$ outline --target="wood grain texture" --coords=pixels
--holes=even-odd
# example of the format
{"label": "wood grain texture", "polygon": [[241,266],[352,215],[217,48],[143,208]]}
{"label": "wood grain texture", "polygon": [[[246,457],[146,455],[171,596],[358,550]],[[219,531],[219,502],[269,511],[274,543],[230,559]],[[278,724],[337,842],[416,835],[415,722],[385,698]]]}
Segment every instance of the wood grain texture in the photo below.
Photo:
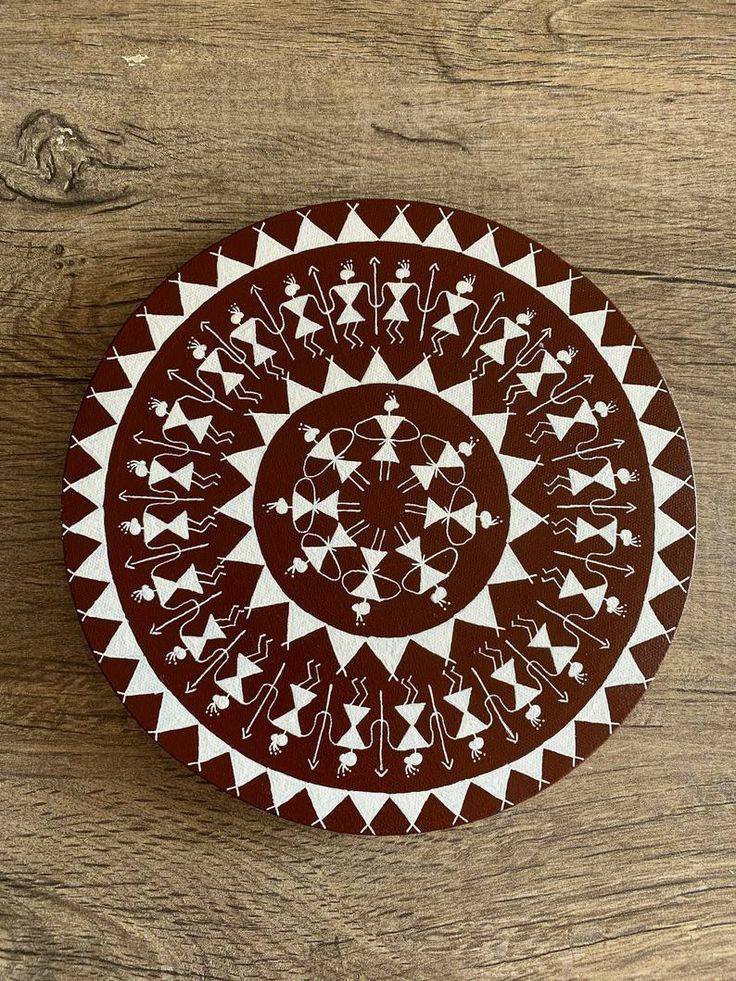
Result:
{"label": "wood grain texture", "polygon": [[[726,978],[736,963],[734,848],[734,424],[736,182],[733,177],[736,7],[725,0],[442,0],[417,6],[389,0],[176,1],[22,0],[0,6],[0,419],[5,450],[0,459],[0,577],[3,618],[0,681],[0,975],[11,979],[120,978]],[[68,434],[89,376],[126,315],[166,274],[212,241],[260,217],[314,201],[373,195],[436,200],[486,214],[532,235],[591,275],[641,332],[670,384],[691,441],[699,493],[699,552],[694,583],[680,630],[654,684],[619,733],[573,774],[518,809],[466,829],[405,840],[360,840],[295,827],[231,800],[172,761],[129,719],[87,652],[66,587],[59,534],[59,489]]]}

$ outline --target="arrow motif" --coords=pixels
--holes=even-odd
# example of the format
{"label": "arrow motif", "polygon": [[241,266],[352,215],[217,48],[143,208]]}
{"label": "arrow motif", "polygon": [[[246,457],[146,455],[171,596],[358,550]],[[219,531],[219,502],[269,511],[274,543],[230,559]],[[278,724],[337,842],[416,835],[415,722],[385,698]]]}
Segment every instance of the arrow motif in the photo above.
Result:
{"label": "arrow motif", "polygon": [[532,356],[545,340],[551,336],[552,332],[552,328],[545,328],[535,342],[528,348],[524,347],[518,354],[513,364],[499,378],[499,382],[507,378],[517,367],[527,364]]}
{"label": "arrow motif", "polygon": [[[474,666],[471,670],[476,677],[486,696],[486,702],[491,713],[491,719],[493,716],[494,697],[488,690],[480,675]],[[517,743],[519,738],[518,734],[513,731],[504,720],[500,711],[496,709],[496,717],[506,733],[506,738],[508,742]]]}
{"label": "arrow motif", "polygon": [[563,621],[564,626],[572,633],[576,635],[580,633],[588,637],[599,645],[602,650],[606,650],[610,649],[610,640],[601,638],[592,633],[582,626],[568,614],[563,614],[545,605],[541,601],[537,600],[537,605],[549,613]]}
{"label": "arrow motif", "polygon": [[223,340],[211,326],[208,321],[202,321],[199,329],[208,331],[218,342],[233,360],[246,369],[255,379],[260,378],[254,368],[248,363],[247,359],[238,352],[229,344]]}
{"label": "arrow motif", "polygon": [[598,559],[594,559],[589,556],[583,556],[558,550],[554,550],[554,554],[583,562],[588,569],[591,566],[597,566],[611,570],[623,572],[626,579],[635,573],[635,569],[632,565],[620,566]]}
{"label": "arrow motif", "polygon": [[[182,456],[188,452],[194,454],[205,456],[207,457],[211,455],[208,451],[197,449],[191,447],[183,441],[172,442],[155,440],[144,436],[142,430],[133,436],[133,441],[138,445],[145,444],[157,446],[161,447],[168,451],[167,455]],[[179,450],[178,454],[175,450]]]}
{"label": "arrow motif", "polygon": [[370,263],[373,268],[374,303],[370,304],[374,307],[374,331],[375,335],[378,335],[378,310],[379,304],[377,292],[377,268],[381,261],[375,256],[370,259]]}
{"label": "arrow motif", "polygon": [[581,381],[564,390],[553,398],[551,398],[529,410],[526,415],[533,414],[548,405],[558,405],[565,404],[566,400],[563,402],[562,397],[570,394],[582,386],[591,384],[595,375],[590,373],[585,375]]}
{"label": "arrow motif", "polygon": [[434,692],[430,684],[428,688],[432,705],[433,713],[443,755],[442,765],[449,770],[454,766],[454,759],[449,756],[446,746],[442,722],[442,718],[437,709]]}
{"label": "arrow motif", "polygon": [[266,685],[266,691],[253,716],[247,727],[243,727],[242,732],[242,738],[246,739],[250,737],[252,728],[270,695],[273,692],[277,692],[277,685],[286,666],[285,662],[281,664],[274,681]]}
{"label": "arrow motif", "polygon": [[381,778],[385,776],[388,771],[384,764],[384,727],[385,723],[383,697],[383,692],[381,689],[379,692],[379,764],[374,772]]}
{"label": "arrow motif", "polygon": [[[623,504],[606,504],[594,502],[586,504],[561,504],[556,506],[561,509],[576,509],[589,510],[597,516],[604,516],[606,512],[614,510],[621,510],[627,513],[632,513],[637,510],[637,506],[631,502]],[[599,513],[598,508],[603,509],[603,514]]]}
{"label": "arrow motif", "polygon": [[557,462],[571,458],[584,458],[583,455],[589,452],[602,450],[611,448],[620,449],[625,443],[624,438],[617,438],[611,442],[594,446],[585,447],[574,452],[552,458],[552,462]]}
{"label": "arrow motif", "polygon": [[152,626],[150,630],[150,634],[157,637],[165,628],[178,621],[192,614],[197,614],[205,604],[222,595],[222,591],[218,591],[202,600],[203,601],[195,601],[193,605],[182,611],[161,624]]}
{"label": "arrow motif", "polygon": [[426,306],[423,310],[423,314],[419,338],[422,340],[424,336],[427,316],[435,275],[439,269],[439,265],[437,263],[433,263],[430,267],[431,275],[427,293]]}
{"label": "arrow motif", "polygon": [[310,769],[314,770],[317,766],[319,761],[319,753],[327,722],[330,701],[334,685],[330,684],[328,688],[324,709],[322,711],[322,721],[317,741],[313,755],[308,761]]}
{"label": "arrow motif", "polygon": [[187,682],[185,689],[185,694],[190,694],[194,692],[205,677],[213,668],[217,661],[219,666],[225,663],[233,646],[244,636],[247,630],[243,630],[224,648],[222,648],[214,654],[201,674],[193,682]]}
{"label": "arrow motif", "polygon": [[277,324],[268,306],[261,296],[262,290],[259,286],[253,285],[250,290],[251,294],[256,296],[273,326],[273,332],[279,336],[290,358],[294,361],[294,356],[284,335],[284,328]]}
{"label": "arrow motif", "polygon": [[199,386],[190,380],[180,375],[178,369],[172,368],[167,371],[168,380],[176,380],[185,385],[191,388],[206,398],[207,402],[215,403],[231,412],[233,407],[219,400],[215,395],[213,391]]}
{"label": "arrow motif", "polygon": [[130,555],[124,564],[125,568],[131,570],[141,565],[152,562],[157,563],[179,558],[184,553],[207,547],[209,543],[201,543],[201,544],[184,547],[175,546],[174,550],[168,553],[151,555],[134,561]]}
{"label": "arrow motif", "polygon": [[337,344],[338,340],[332,320],[331,315],[325,295],[320,281],[318,277],[319,270],[314,266],[310,266],[308,272],[313,277],[323,303],[324,309],[333,338],[334,342]]}
{"label": "arrow motif", "polygon": [[473,330],[473,334],[462,355],[463,358],[467,356],[477,339],[486,332],[486,325],[490,320],[491,316],[500,302],[505,301],[505,294],[501,291],[494,295],[494,301],[480,325],[476,326]]}
{"label": "arrow motif", "polygon": [[126,501],[137,500],[169,505],[183,503],[201,502],[204,501],[204,497],[178,497],[174,491],[166,491],[162,496],[142,495],[134,495],[123,489],[119,494],[119,500]]}

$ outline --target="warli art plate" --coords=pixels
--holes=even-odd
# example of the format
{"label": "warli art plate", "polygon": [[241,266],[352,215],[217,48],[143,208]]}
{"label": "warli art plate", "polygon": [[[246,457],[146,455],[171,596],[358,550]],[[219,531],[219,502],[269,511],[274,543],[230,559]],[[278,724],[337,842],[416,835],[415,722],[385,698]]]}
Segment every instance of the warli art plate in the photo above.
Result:
{"label": "warli art plate", "polygon": [[687,443],[675,406],[656,365],[624,318],[597,288],[558,257],[516,232],[477,216],[428,204],[368,200],[325,204],[280,215],[244,229],[191,260],[152,294],[119,332],[92,380],[75,425],[67,460],[63,497],[64,545],[73,596],[85,635],[107,678],[133,716],[166,750],[214,784],[260,807],[301,823],[351,833],[400,834],[457,826],[518,803],[565,774],[601,743],[637,702],[666,652],[683,609],[694,556],[695,496]]}

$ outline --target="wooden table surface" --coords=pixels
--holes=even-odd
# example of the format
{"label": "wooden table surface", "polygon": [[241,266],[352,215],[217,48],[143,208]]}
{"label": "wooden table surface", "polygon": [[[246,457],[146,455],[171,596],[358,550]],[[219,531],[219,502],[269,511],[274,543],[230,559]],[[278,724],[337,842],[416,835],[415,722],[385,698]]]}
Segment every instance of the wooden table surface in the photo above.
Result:
{"label": "wooden table surface", "polygon": [[[441,0],[432,3],[229,0],[20,0],[0,6],[0,337],[2,652],[0,680],[0,975],[13,979],[116,978],[724,978],[736,972],[734,877],[734,394],[736,6],[727,0]],[[637,327],[670,383],[691,441],[699,496],[699,555],[684,621],[656,680],[622,729],[574,773],[525,805],[462,830],[403,840],[361,840],[293,826],[228,798],[167,757],[128,716],[87,652],[64,579],[59,528],[59,489],[68,434],[92,370],[127,315],[176,266],[224,234],[272,213],[316,201],[365,195],[428,199],[487,214],[540,240],[593,277]],[[53,141],[68,123],[65,145]]]}

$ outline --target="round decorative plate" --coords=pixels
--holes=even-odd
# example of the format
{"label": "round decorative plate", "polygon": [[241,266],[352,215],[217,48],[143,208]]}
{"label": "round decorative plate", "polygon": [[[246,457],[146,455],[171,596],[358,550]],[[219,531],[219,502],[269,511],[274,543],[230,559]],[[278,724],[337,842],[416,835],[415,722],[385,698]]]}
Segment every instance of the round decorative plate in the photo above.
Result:
{"label": "round decorative plate", "polygon": [[529,238],[484,218],[427,204],[372,200],[325,204],[275,217],[240,231],[189,262],[155,291],[120,331],[93,378],[76,423],[67,459],[63,498],[65,554],[76,608],[101,668],[133,716],[170,754],[247,802],[305,824],[353,833],[396,834],[451,827],[492,814],[528,797],[572,769],[612,732],[644,691],[663,657],[682,611],[694,556],[695,498],[688,448],[677,411],[653,360],[621,314],[587,279]]}

